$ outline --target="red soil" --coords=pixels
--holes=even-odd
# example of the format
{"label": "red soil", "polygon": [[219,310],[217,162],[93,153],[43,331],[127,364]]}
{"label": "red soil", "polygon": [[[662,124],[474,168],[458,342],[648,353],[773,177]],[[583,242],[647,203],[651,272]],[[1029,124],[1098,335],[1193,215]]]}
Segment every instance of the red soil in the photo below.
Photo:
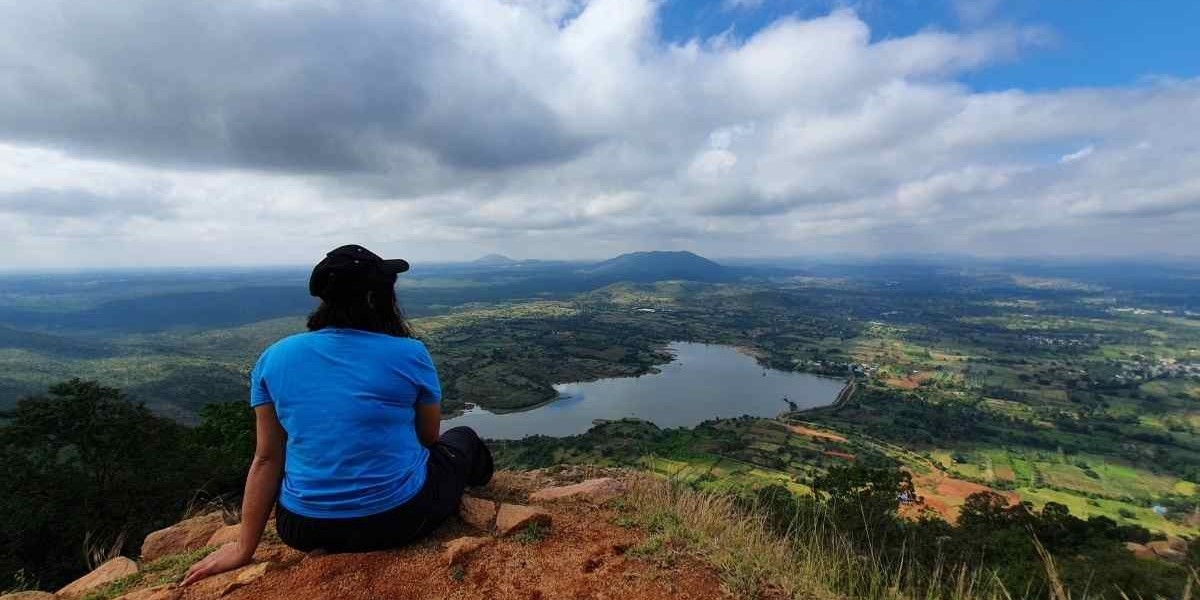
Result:
{"label": "red soil", "polygon": [[467,598],[511,599],[592,598],[655,599],[668,597],[705,599],[721,597],[720,582],[712,570],[694,561],[684,561],[665,572],[649,562],[625,557],[625,551],[640,540],[640,535],[602,521],[603,514],[596,513],[569,518],[558,515],[549,538],[529,545],[506,538],[476,551],[466,560],[459,582],[442,557],[440,542],[454,537],[449,528],[434,541],[401,550],[379,553],[335,555],[307,558],[295,567],[270,573],[259,580],[228,595],[229,599],[279,600],[318,599],[369,600],[388,598],[424,599]]}
{"label": "red soil", "polygon": [[[486,598],[490,600],[541,599],[640,599],[679,598],[710,599],[724,597],[715,569],[695,558],[683,557],[665,568],[652,560],[628,556],[626,551],[646,538],[643,532],[614,525],[615,511],[574,502],[559,502],[546,506],[553,514],[552,528],[545,539],[528,544],[505,537],[468,555],[460,568],[447,565],[441,544],[464,535],[481,534],[456,520],[445,524],[431,540],[395,551],[306,557],[297,564],[267,573],[261,578],[224,596],[233,600],[341,600]],[[523,501],[529,490],[544,483],[506,472],[483,495],[506,501]]]}
{"label": "red soil", "polygon": [[800,425],[788,425],[788,429],[797,434],[819,439],[842,443],[848,442],[846,438],[839,435],[810,428]]}
{"label": "red soil", "polygon": [[839,458],[851,461],[856,461],[856,456],[852,454],[842,452],[832,451],[824,451],[823,454],[830,457]]}
{"label": "red soil", "polygon": [[920,372],[903,378],[890,378],[884,379],[884,383],[890,386],[901,389],[910,390],[918,388],[922,383],[930,378],[931,374],[924,372]]}
{"label": "red soil", "polygon": [[999,492],[981,484],[953,478],[941,473],[934,473],[925,475],[913,475],[913,482],[918,494],[923,498],[923,506],[910,507],[903,512],[914,517],[911,513],[918,512],[923,508],[936,511],[945,519],[952,522],[957,519],[960,509],[966,498],[972,494],[984,491],[991,491],[999,493],[1007,499],[1010,506],[1020,502],[1020,496],[1014,492]]}

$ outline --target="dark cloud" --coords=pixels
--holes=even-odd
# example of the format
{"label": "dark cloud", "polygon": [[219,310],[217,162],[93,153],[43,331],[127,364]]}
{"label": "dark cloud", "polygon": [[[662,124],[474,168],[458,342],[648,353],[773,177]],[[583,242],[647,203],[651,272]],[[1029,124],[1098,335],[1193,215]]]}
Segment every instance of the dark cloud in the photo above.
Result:
{"label": "dark cloud", "polygon": [[22,53],[0,53],[0,75],[8,91],[0,91],[0,136],[32,143],[49,143],[94,155],[158,164],[270,169],[305,172],[383,171],[405,167],[403,157],[426,152],[449,166],[485,170],[567,159],[587,146],[587,138],[567,131],[554,111],[500,72],[481,48],[464,39],[435,3],[366,2],[285,6],[254,2],[220,3],[192,0],[169,2],[146,0],[120,3],[41,2],[3,7],[0,34]]}

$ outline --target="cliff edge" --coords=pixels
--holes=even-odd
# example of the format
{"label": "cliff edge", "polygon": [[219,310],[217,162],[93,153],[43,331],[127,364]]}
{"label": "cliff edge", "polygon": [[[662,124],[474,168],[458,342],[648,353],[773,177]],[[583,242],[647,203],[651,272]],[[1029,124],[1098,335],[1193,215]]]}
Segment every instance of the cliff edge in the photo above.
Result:
{"label": "cliff edge", "polygon": [[392,551],[359,554],[307,555],[283,545],[270,527],[251,565],[182,588],[175,584],[190,565],[222,544],[236,539],[238,524],[227,524],[220,513],[201,514],[147,536],[138,561],[116,557],[56,592],[24,592],[2,596],[0,600],[211,600],[216,598],[270,600],[422,598],[488,598],[492,599],[607,598],[635,599],[680,598],[712,599],[724,595],[720,576],[711,565],[689,553],[662,547],[661,540],[630,516],[631,475],[624,471],[568,469],[498,473],[489,486],[472,492],[463,502],[460,517],[444,524],[431,539]]}

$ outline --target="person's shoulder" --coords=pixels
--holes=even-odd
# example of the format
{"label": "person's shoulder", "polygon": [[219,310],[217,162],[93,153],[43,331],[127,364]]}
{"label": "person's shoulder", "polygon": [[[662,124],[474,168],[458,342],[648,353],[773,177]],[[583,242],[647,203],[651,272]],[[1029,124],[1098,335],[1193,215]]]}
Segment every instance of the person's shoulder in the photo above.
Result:
{"label": "person's shoulder", "polygon": [[265,350],[263,354],[287,352],[296,348],[309,346],[316,340],[316,332],[302,332],[289,335],[276,341]]}
{"label": "person's shoulder", "polygon": [[396,348],[413,352],[427,352],[426,348],[423,342],[415,338],[409,337],[387,336],[390,344]]}
{"label": "person's shoulder", "polygon": [[379,355],[388,360],[394,360],[397,356],[415,360],[426,360],[429,355],[428,350],[422,342],[414,338],[379,334],[374,334],[372,338],[372,342]]}

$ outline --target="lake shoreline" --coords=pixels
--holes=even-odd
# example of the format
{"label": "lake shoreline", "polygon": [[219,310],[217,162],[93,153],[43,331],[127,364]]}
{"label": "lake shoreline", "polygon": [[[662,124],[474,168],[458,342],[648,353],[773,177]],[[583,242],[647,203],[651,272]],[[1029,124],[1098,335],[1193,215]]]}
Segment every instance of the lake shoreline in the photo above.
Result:
{"label": "lake shoreline", "polygon": [[843,393],[845,380],[809,373],[771,369],[758,363],[755,356],[744,348],[725,345],[680,341],[665,345],[663,354],[673,355],[673,360],[656,368],[657,373],[557,384],[558,396],[533,406],[501,411],[476,406],[460,415],[444,421],[446,427],[464,425],[474,427],[482,437],[494,439],[518,439],[532,435],[563,437],[584,433],[598,422],[633,418],[652,423],[661,428],[691,427],[707,420],[748,416],[775,418],[782,414],[832,406]]}

